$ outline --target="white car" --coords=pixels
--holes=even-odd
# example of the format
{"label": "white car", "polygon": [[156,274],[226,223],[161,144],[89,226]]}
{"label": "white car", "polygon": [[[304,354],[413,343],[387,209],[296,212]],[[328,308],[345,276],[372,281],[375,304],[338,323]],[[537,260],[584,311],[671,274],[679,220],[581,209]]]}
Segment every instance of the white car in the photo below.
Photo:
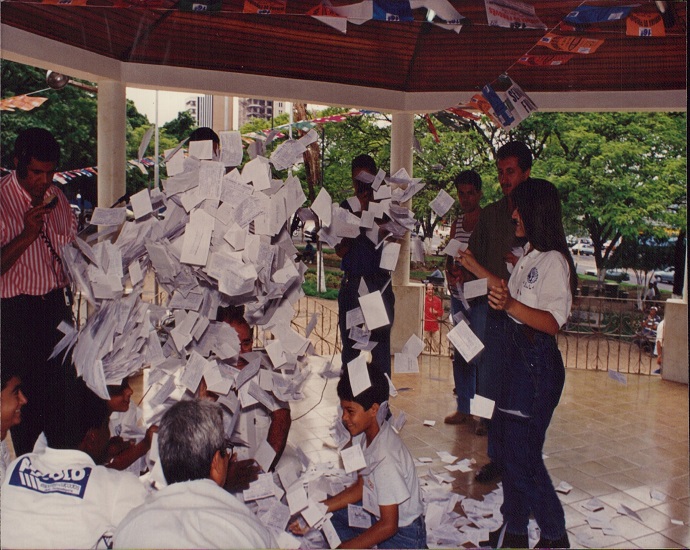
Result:
{"label": "white car", "polygon": [[655,280],[658,282],[674,285],[675,269],[673,266],[655,272],[654,275]]}
{"label": "white car", "polygon": [[571,252],[575,255],[587,255],[594,256],[594,250],[593,245],[580,242],[571,247]]}

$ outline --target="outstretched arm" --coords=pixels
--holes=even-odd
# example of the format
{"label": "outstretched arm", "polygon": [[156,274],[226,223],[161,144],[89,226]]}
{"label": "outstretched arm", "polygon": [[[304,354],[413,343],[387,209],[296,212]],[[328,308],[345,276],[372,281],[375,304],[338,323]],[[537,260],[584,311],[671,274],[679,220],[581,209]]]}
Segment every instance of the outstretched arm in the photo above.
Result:
{"label": "outstretched arm", "polygon": [[287,443],[288,434],[291,424],[291,414],[289,408],[281,408],[271,412],[271,422],[267,436],[267,440],[276,453],[275,459],[271,465],[270,470],[272,471],[280,459]]}

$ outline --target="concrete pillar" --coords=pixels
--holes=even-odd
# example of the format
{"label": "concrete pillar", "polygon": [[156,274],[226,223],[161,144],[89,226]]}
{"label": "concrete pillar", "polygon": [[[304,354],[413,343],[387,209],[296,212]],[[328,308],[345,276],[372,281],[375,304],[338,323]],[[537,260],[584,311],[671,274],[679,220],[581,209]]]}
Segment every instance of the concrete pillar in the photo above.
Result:
{"label": "concrete pillar", "polygon": [[[413,173],[413,159],[414,113],[394,113],[392,117],[391,136],[391,175],[403,167],[411,177]],[[393,274],[393,283],[397,285],[405,285],[409,283],[410,263],[410,236],[408,232],[401,243],[400,254],[396,268]],[[408,201],[402,206],[410,207],[412,201]]]}
{"label": "concrete pillar", "polygon": [[687,301],[676,299],[670,299],[665,302],[664,311],[664,329],[662,358],[663,362],[662,371],[662,379],[687,384],[689,379],[688,338],[688,305]]}
{"label": "concrete pillar", "polygon": [[231,131],[233,127],[233,96],[228,96],[214,95],[213,98],[212,121],[212,127],[216,132]]}
{"label": "concrete pillar", "polygon": [[125,194],[126,188],[125,172],[126,168],[126,88],[125,84],[119,81],[106,79],[98,82],[97,136],[98,190],[98,206],[109,207],[119,198]]}
{"label": "concrete pillar", "polygon": [[686,249],[683,291],[682,296],[667,300],[664,307],[664,338],[662,355],[663,359],[662,379],[687,384],[689,383],[689,375],[690,365],[688,345],[688,252],[686,244]]}
{"label": "concrete pillar", "polygon": [[[391,336],[391,349],[393,353],[399,352],[413,333],[422,338],[422,325],[424,298],[423,285],[419,283],[410,283],[410,236],[408,232],[401,243],[401,249],[396,268],[392,276],[392,282],[396,300],[395,307],[395,316]],[[411,177],[413,173],[413,155],[414,113],[396,113],[392,115],[391,138],[391,175],[401,168],[406,170]],[[411,200],[403,205],[410,208]]]}

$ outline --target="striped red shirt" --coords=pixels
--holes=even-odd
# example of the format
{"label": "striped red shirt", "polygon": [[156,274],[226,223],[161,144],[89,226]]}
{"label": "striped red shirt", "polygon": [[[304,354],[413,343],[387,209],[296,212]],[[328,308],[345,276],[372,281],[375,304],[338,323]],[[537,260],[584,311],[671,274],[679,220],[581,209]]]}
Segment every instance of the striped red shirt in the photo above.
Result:
{"label": "striped red shirt", "polygon": [[[68,284],[68,280],[60,264],[54,258],[43,239],[39,236],[4,275],[0,276],[0,294],[3,299],[23,294],[34,295],[42,295]],[[0,180],[0,246],[3,247],[20,234],[24,227],[24,215],[31,207],[31,197],[19,184],[14,171]],[[60,255],[63,245],[73,241],[76,235],[77,221],[65,196],[57,186],[51,185],[47,193],[58,197],[58,205],[45,216],[44,231],[48,236],[56,252]]]}

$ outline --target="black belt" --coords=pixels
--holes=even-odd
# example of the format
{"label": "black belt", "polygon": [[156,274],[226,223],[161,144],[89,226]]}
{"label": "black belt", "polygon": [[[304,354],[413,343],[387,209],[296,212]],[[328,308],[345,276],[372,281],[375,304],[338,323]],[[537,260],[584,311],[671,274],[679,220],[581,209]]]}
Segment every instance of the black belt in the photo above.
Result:
{"label": "black belt", "polygon": [[[46,302],[57,302],[64,303],[71,306],[72,300],[71,288],[67,287],[55,289],[43,295],[35,295],[21,294],[7,298],[2,298],[3,302],[19,304],[25,305],[30,307],[32,303],[38,306]],[[70,301],[68,304],[65,299],[66,293],[69,297]]]}

